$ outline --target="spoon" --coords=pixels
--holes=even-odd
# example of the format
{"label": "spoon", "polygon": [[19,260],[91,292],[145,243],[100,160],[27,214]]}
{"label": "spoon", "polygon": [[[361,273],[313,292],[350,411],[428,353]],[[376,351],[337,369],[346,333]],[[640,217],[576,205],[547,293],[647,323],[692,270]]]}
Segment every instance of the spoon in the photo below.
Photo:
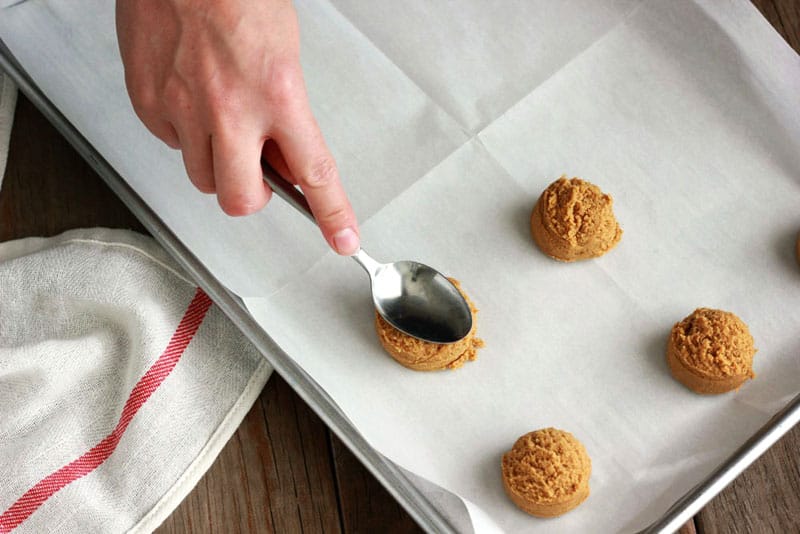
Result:
{"label": "spoon", "polygon": [[[352,257],[370,276],[373,304],[381,317],[394,327],[404,333],[421,340],[439,344],[449,344],[463,339],[472,328],[472,314],[468,304],[455,286],[443,275],[429,266],[413,261],[402,261],[384,264],[376,261],[360,248]],[[264,162],[262,166],[264,171],[264,179],[275,193],[316,224],[314,217],[303,193],[280,176],[277,172]]]}

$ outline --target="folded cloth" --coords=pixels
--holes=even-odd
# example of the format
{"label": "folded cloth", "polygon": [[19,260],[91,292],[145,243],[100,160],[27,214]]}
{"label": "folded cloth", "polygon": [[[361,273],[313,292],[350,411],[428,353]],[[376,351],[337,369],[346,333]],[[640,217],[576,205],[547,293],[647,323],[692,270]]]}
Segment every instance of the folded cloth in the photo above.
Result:
{"label": "folded cloth", "polygon": [[151,239],[124,230],[75,230],[50,239],[29,238],[0,244],[0,532],[148,532],[160,524],[190,491],[231,436],[258,395],[272,370],[251,344]]}
{"label": "folded cloth", "polygon": [[0,187],[2,184],[8,153],[8,148],[16,101],[17,91],[16,87],[8,76],[0,71]]}

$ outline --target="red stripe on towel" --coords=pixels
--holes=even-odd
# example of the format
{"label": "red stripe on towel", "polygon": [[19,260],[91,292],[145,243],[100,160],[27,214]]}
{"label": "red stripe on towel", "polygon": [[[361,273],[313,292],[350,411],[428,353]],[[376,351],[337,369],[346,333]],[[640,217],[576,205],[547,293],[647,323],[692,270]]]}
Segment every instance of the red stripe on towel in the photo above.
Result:
{"label": "red stripe on towel", "polygon": [[24,494],[0,516],[0,533],[6,534],[17,527],[39,508],[48,498],[72,482],[88,474],[98,467],[113,453],[126,429],[137,412],[170,373],[178,362],[201,324],[212,302],[202,290],[198,289],[165,350],[141,378],[132,390],[124,406],[117,424],[111,433],[86,453],[41,480]]}

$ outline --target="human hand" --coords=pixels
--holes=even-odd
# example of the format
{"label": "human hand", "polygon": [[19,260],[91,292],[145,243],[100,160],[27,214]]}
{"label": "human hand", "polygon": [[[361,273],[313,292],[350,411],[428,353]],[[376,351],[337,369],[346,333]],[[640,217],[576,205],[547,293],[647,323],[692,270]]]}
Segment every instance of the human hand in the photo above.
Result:
{"label": "human hand", "polygon": [[262,209],[272,194],[262,179],[261,161],[263,157],[288,180],[300,186],[329,245],[340,254],[353,254],[359,245],[357,220],[338,176],[336,166],[311,111],[299,61],[299,36],[296,16],[290,0],[116,0],[116,25],[126,84],[135,111],[147,128],[170,147],[181,150],[190,181],[202,192],[216,193],[220,206],[229,215],[245,215]]}

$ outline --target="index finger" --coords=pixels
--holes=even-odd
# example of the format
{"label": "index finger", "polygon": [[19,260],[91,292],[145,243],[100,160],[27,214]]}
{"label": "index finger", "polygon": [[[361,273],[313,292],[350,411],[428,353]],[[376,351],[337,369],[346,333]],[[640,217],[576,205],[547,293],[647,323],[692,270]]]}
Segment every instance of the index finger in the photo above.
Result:
{"label": "index finger", "polygon": [[298,103],[293,110],[285,110],[281,115],[281,123],[276,124],[273,137],[279,146],[290,171],[305,195],[323,235],[331,247],[338,253],[344,255],[351,255],[358,251],[360,241],[356,217],[340,180],[334,159],[327,147],[317,124],[307,103]]}

